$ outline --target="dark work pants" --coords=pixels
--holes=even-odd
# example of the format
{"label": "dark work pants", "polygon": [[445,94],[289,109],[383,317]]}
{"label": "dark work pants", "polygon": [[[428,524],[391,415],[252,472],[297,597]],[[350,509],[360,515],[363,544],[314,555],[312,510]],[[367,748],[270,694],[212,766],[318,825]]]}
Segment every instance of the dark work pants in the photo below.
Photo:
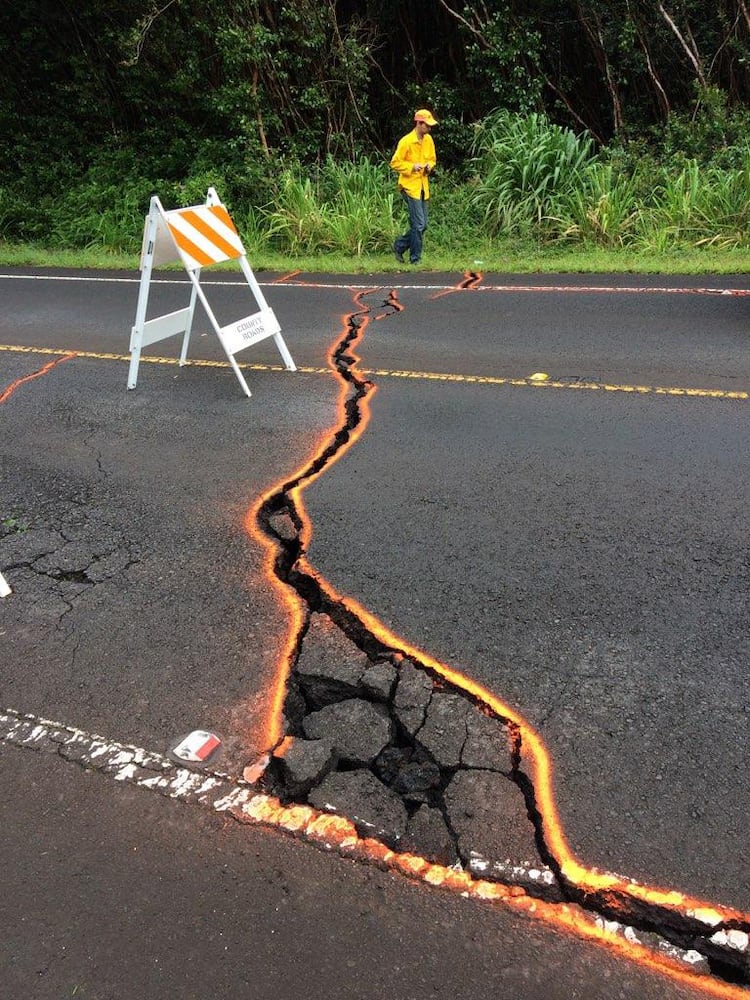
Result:
{"label": "dark work pants", "polygon": [[429,217],[429,199],[421,198],[413,198],[402,191],[402,195],[409,217],[409,230],[395,240],[394,249],[399,255],[404,253],[408,248],[410,256],[410,262],[414,264],[420,262],[422,254],[423,234],[428,225]]}

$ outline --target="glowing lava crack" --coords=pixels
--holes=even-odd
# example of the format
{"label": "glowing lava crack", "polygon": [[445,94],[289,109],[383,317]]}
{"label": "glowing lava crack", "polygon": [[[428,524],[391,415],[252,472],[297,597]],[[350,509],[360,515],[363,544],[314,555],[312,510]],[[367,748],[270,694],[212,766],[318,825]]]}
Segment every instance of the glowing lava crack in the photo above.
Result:
{"label": "glowing lava crack", "polygon": [[[302,490],[351,448],[367,425],[374,384],[360,375],[354,349],[369,324],[370,311],[364,300],[378,289],[356,293],[355,309],[342,318],[342,334],[329,359],[341,382],[336,430],[299,472],[261,498],[246,518],[246,529],[266,545],[268,575],[292,619],[267,722],[268,758],[246,769],[244,782],[207,771],[197,774],[163,757],[29,716],[0,711],[0,740],[52,752],[136,785],[232,815],[241,822],[268,824],[324,847],[477,900],[497,902],[598,943],[714,996],[750,998],[750,915],[585,867],[572,855],[562,830],[553,794],[551,761],[540,737],[517,713],[486,689],[395,636],[355,601],[337,594],[306,560],[311,527],[302,502]],[[45,375],[74,354],[67,354],[12,384],[0,396],[2,404],[25,382]],[[393,290],[379,305],[378,321],[403,308]],[[461,287],[475,290],[482,276],[470,273]]]}
{"label": "glowing lava crack", "polygon": [[[341,382],[337,430],[295,476],[268,492],[248,514],[246,528],[267,545],[269,575],[294,615],[287,653],[280,667],[268,730],[269,757],[245,773],[268,793],[251,810],[253,820],[272,823],[338,850],[477,898],[498,900],[614,948],[717,996],[749,996],[740,984],[750,984],[748,915],[585,867],[569,851],[557,813],[552,787],[552,766],[541,738],[520,716],[486,689],[396,637],[355,601],[337,594],[306,560],[311,527],[302,502],[302,490],[349,449],[367,427],[374,384],[359,375],[355,350],[371,318],[364,300],[378,289],[355,293],[354,310],[342,318],[342,334],[329,359]],[[402,308],[392,291],[375,317],[380,320]]]}

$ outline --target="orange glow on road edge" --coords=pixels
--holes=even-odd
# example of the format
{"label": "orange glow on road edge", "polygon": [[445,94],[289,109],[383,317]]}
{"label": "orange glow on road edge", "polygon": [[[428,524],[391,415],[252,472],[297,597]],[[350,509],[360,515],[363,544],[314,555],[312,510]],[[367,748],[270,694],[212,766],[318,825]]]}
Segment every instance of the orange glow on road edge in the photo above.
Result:
{"label": "orange glow on road edge", "polygon": [[280,284],[290,280],[298,276],[302,272],[299,270],[293,270],[291,271],[279,276],[270,283],[275,284]]}
{"label": "orange glow on road edge", "polygon": [[0,404],[4,403],[22,384],[32,380],[43,376],[59,364],[65,361],[70,360],[77,356],[73,353],[69,353],[50,362],[45,365],[40,369],[30,374],[19,378],[9,385],[0,395]]}
{"label": "orange glow on road edge", "polygon": [[431,296],[432,299],[438,299],[456,292],[467,290],[473,290],[477,289],[483,279],[483,275],[479,272],[466,271],[462,280],[452,287],[440,291]]}
{"label": "orange glow on road edge", "polygon": [[284,806],[276,798],[263,794],[257,794],[241,805],[231,805],[226,809],[240,821],[261,824],[279,829],[329,850],[333,849],[343,857],[373,863],[380,868],[435,887],[458,893],[467,898],[504,905],[528,917],[541,920],[555,928],[603,946],[623,957],[682,984],[697,988],[710,995],[728,1000],[747,1000],[749,992],[740,987],[718,982],[681,965],[676,959],[658,953],[641,944],[625,939],[573,905],[565,903],[554,904],[528,896],[522,888],[473,878],[470,874],[432,863],[416,855],[394,851],[375,839],[361,837],[352,822],[344,817],[320,812],[307,805]]}
{"label": "orange glow on road edge", "polygon": [[[336,841],[338,850],[411,877],[456,891],[473,898],[503,902],[534,917],[604,945],[675,980],[689,984],[717,997],[749,999],[750,992],[697,974],[645,947],[616,936],[570,905],[549,903],[527,896],[523,889],[474,879],[471,875],[433,864],[418,856],[391,851],[377,840],[360,838],[351,822],[341,817],[317,813],[309,805],[284,806],[269,796],[257,795],[242,810],[252,819],[300,834],[315,842]],[[599,892],[615,889],[640,901],[691,916],[710,927],[726,921],[747,921],[750,915],[691,898],[679,892],[649,887],[583,866],[573,855],[564,836],[553,793],[552,762],[541,738],[516,711],[477,682],[400,639],[355,600],[340,595],[316,572],[303,553],[295,563],[313,578],[331,600],[349,609],[380,642],[412,658],[490,708],[497,716],[517,726],[521,735],[522,761],[533,769],[531,778],[544,827],[544,838],[566,879],[585,892]],[[292,623],[274,681],[271,709],[266,725],[266,747],[273,748],[283,738],[282,721],[286,686],[300,629],[304,619],[303,602],[293,589],[280,581],[273,570],[278,544],[259,529],[258,514],[267,500],[284,489],[284,483],[298,482],[285,492],[292,500],[301,523],[300,542],[305,553],[312,535],[312,525],[302,499],[303,490],[349,450],[367,428],[371,413],[369,399],[377,389],[373,384],[359,400],[360,421],[321,469],[312,473],[311,468],[332,438],[330,432],[322,435],[310,458],[294,473],[266,491],[245,516],[245,530],[266,549],[265,574],[291,613]],[[334,429],[346,426],[346,407],[350,384],[342,377]],[[370,318],[365,314],[346,351],[353,361],[352,373],[360,359],[352,350],[366,329]],[[328,361],[335,371],[334,355],[342,336],[348,333],[354,312],[342,315],[342,334],[329,352]],[[360,306],[362,297],[376,289],[358,291],[352,298]]]}

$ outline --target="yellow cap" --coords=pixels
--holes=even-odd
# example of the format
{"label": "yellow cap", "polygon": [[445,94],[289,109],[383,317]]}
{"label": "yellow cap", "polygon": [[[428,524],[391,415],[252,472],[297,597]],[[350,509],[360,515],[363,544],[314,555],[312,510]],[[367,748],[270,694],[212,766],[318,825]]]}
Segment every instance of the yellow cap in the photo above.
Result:
{"label": "yellow cap", "polygon": [[433,116],[431,112],[427,109],[420,109],[415,112],[414,117],[414,122],[424,122],[430,126],[438,124],[437,120]]}

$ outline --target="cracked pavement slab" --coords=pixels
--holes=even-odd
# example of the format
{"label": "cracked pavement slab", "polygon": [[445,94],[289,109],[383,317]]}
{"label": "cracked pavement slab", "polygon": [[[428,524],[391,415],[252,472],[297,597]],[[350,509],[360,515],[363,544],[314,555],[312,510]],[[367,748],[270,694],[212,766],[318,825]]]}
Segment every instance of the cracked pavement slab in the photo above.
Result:
{"label": "cracked pavement slab", "polygon": [[[746,786],[730,777],[745,770],[748,724],[746,597],[747,547],[744,537],[747,467],[743,413],[729,409],[707,415],[630,400],[598,399],[571,407],[555,396],[508,401],[471,394],[472,432],[452,418],[469,406],[465,389],[436,388],[408,392],[390,383],[379,390],[373,433],[307,492],[308,511],[317,526],[309,557],[342,593],[352,593],[401,636],[490,687],[537,726],[552,752],[565,827],[579,854],[608,869],[713,897],[720,883],[724,902],[744,907],[750,895],[745,854],[744,818],[750,808]],[[428,425],[441,426],[441,450],[450,457],[433,483],[434,463],[408,447],[415,408]],[[393,544],[382,551],[377,574],[358,570],[387,522]],[[639,447],[612,448],[609,427],[629,428]],[[404,482],[398,497],[380,484]],[[711,443],[714,428],[724,444],[721,453]],[[338,514],[334,530],[329,521],[334,496]],[[456,507],[449,499],[458,493],[466,500]],[[367,517],[362,517],[362,497],[368,497]]]}
{"label": "cracked pavement slab", "polygon": [[[403,806],[405,822],[412,824],[408,834],[413,844],[415,836],[423,837],[422,843],[430,841],[445,848],[448,840],[454,845],[462,839],[453,828],[452,821],[445,822],[445,800],[441,809],[435,801],[435,783],[422,783],[421,794],[424,800],[413,799],[414,784],[405,779],[408,769],[417,764],[417,774],[425,769],[425,764],[431,761],[438,764],[438,770],[449,771],[462,767],[477,768],[473,771],[462,771],[454,777],[450,784],[446,785],[446,775],[442,774],[437,783],[454,790],[453,796],[445,796],[454,800],[454,819],[459,816],[466,820],[472,820],[481,809],[482,801],[482,791],[477,792],[477,781],[498,781],[498,774],[484,770],[474,762],[461,759],[468,742],[468,724],[462,720],[457,728],[456,713],[461,720],[463,706],[459,702],[466,702],[465,698],[445,689],[444,681],[438,681],[443,690],[430,690],[423,702],[414,706],[418,714],[410,727],[405,730],[408,734],[407,746],[400,747],[401,759],[395,762],[392,758],[381,767],[381,776],[387,774],[392,783],[391,791],[398,785],[406,788],[413,801],[411,806]],[[384,710],[383,705],[390,706],[393,697],[392,721],[394,725],[399,721],[393,693],[392,680],[388,679],[388,666],[398,670],[404,667],[404,661],[397,656],[389,663],[376,656],[354,683],[366,689],[366,699],[348,698],[331,703],[342,705],[347,701],[360,701],[362,705],[379,704],[381,713],[390,711],[390,707]],[[78,550],[72,549],[67,563],[57,555],[48,567],[43,561],[39,569],[51,569],[52,577],[56,574],[66,573],[75,577],[64,582],[84,585],[93,562],[87,562],[85,543]],[[359,769],[359,780],[369,776],[366,780],[372,782],[374,771],[357,767],[357,761],[346,757],[344,770],[338,769],[338,750],[334,746],[326,765],[328,769],[322,779],[321,788],[327,781],[330,785],[335,775],[339,774],[339,793],[341,779],[351,783],[351,776]],[[275,537],[279,537],[295,548],[300,543],[299,530],[294,518],[275,512],[269,518],[268,523]],[[529,784],[514,785],[506,776],[500,775],[500,780],[506,783],[502,787],[512,789],[516,794],[516,801],[524,803],[517,819],[523,818],[524,811],[528,812],[527,821],[533,820],[534,806],[533,794],[528,798],[530,788]],[[462,828],[465,854],[476,855],[473,859],[479,869],[486,861],[482,854],[466,846],[466,836],[475,844],[481,840],[487,824],[480,824],[474,827],[474,833],[467,833],[465,822]],[[95,461],[100,473],[107,473],[107,465],[102,460],[101,455],[97,455]],[[512,877],[506,869],[502,880],[512,884]],[[372,683],[362,686],[362,679],[367,672]],[[444,820],[442,828],[434,822],[438,813]],[[369,759],[361,762],[369,767],[375,762]],[[303,596],[310,596],[304,589],[309,582],[303,581]],[[69,408],[65,414],[66,420],[71,421]],[[236,557],[236,552],[229,552],[229,560]],[[487,754],[487,747],[480,747],[480,753]],[[524,849],[516,848],[514,854],[524,853]],[[364,635],[364,649],[370,640]],[[419,732],[423,732],[424,740],[419,742]],[[534,864],[540,859],[534,858],[527,863]],[[340,678],[333,678],[333,686],[339,682]],[[392,742],[392,729],[388,736],[388,741]],[[327,479],[330,474],[328,469],[323,479]],[[533,869],[539,878],[538,866]],[[380,784],[384,788],[388,785],[381,780]],[[493,848],[489,853],[498,853],[497,849]],[[739,931],[727,931],[730,936]],[[299,702],[294,710],[300,712]],[[718,955],[722,954],[717,941]],[[519,823],[515,822],[514,830],[518,829]],[[322,807],[332,804],[326,801]],[[350,419],[353,411],[348,411]],[[359,441],[357,451],[362,446]],[[46,558],[44,552],[40,558]],[[399,707],[407,709],[405,704]],[[398,836],[407,836],[405,832]],[[397,781],[392,777],[397,774]],[[532,834],[532,845],[535,838]]]}
{"label": "cracked pavement slab", "polygon": [[[605,867],[713,896],[720,881],[724,900],[745,907],[750,890],[744,860],[744,821],[749,805],[744,784],[729,789],[713,775],[743,772],[748,721],[744,661],[747,651],[744,524],[747,508],[744,410],[719,403],[697,409],[685,402],[523,389],[502,391],[441,382],[407,385],[381,378],[370,430],[360,444],[308,490],[306,501],[316,530],[309,557],[342,593],[350,593],[408,640],[488,685],[539,726],[551,744],[565,825],[580,853]],[[490,315],[500,338],[519,342],[523,333],[467,293],[434,303],[426,294],[391,323],[371,329],[367,362],[379,365],[414,335],[414,354],[440,358],[456,345],[490,351]],[[661,351],[672,330],[692,333],[680,363],[695,360],[697,380],[707,374],[706,328],[692,329],[688,307],[639,297],[640,316],[658,326]],[[631,341],[628,369],[650,362],[644,338]],[[741,311],[717,337],[740,344]],[[449,321],[468,307],[479,318],[458,332]],[[387,523],[389,540],[374,569],[370,556]],[[556,332],[556,311],[546,320],[538,339]],[[731,377],[744,376],[739,355]]]}
{"label": "cracked pavement slab", "polygon": [[[515,792],[525,791],[524,799],[495,787],[495,807],[469,836],[454,842],[465,851],[462,863],[470,870],[473,862],[484,872],[502,873],[503,882],[512,885],[517,872],[527,893],[541,888],[548,898],[577,900],[627,922],[636,921],[641,928],[703,955],[717,973],[726,964],[728,977],[747,975],[748,917],[730,907],[714,916],[709,904],[647,886],[641,888],[619,875],[584,868],[569,851],[554,803],[547,754],[536,733],[502,702],[476,688],[470,678],[433,661],[438,677],[475,696],[500,719],[513,724],[519,759],[529,765],[525,771],[514,770]],[[307,716],[292,666],[291,700],[305,736],[329,740],[334,753],[340,753],[343,770],[327,768],[320,784],[308,792],[308,801],[324,810],[352,817],[361,836],[373,831],[385,843],[397,846],[404,836],[406,816],[391,792],[390,771],[374,770],[381,783],[373,782],[373,772],[362,769],[373,764],[378,750],[366,736],[369,753],[354,750],[350,731],[360,729],[358,718],[367,703],[345,698]],[[310,565],[298,538],[293,545],[281,544],[286,554],[277,560],[278,577],[294,586],[311,608],[327,607],[365,650],[389,631],[378,624],[366,625],[371,616],[353,610]],[[357,357],[347,344],[358,345],[369,318],[363,317],[366,292],[353,297],[357,308],[349,317],[349,329],[335,355],[339,373],[354,389],[344,409],[345,421],[337,438],[345,448],[370,413],[364,405],[372,384],[357,375]],[[504,863],[487,859],[469,843],[481,839],[491,813],[502,824],[503,800],[516,803],[508,829],[517,834],[528,818],[534,829],[528,833],[539,849],[538,853],[516,838],[511,847],[503,838],[486,853],[511,854]],[[479,778],[462,776],[451,786],[460,790],[451,799],[441,799],[448,837],[461,815],[472,817],[478,807],[472,797]],[[266,502],[265,523],[271,535],[270,513],[287,505],[296,522],[304,521],[294,499],[309,477],[315,483],[320,467],[316,462]],[[456,718],[437,707],[441,700],[438,695],[432,717],[450,718],[450,724],[436,725],[440,757],[447,743],[455,743]],[[416,738],[428,722],[434,696],[427,692],[416,710],[416,722],[406,736]],[[712,935],[701,925],[703,912],[712,914],[706,924],[723,929]],[[393,755],[397,747],[393,727],[388,737]],[[732,926],[738,937],[730,943],[724,932]],[[271,788],[278,791],[273,779],[284,770],[271,771]],[[287,731],[299,721],[287,714]],[[398,638],[389,652],[399,657]],[[316,720],[312,731],[305,728],[309,720]],[[547,860],[553,869],[541,872]],[[339,458],[334,450],[321,454]],[[326,724],[317,723],[326,714]],[[533,858],[524,864],[520,857]]]}
{"label": "cracked pavement slab", "polygon": [[[148,387],[134,394],[124,392],[121,367],[88,359],[56,368],[55,375],[26,384],[3,408],[4,441],[0,488],[0,560],[14,594],[1,607],[2,704],[69,720],[90,729],[126,734],[136,742],[167,744],[182,732],[208,726],[222,733],[226,760],[238,768],[265,750],[266,694],[287,634],[285,616],[263,579],[263,553],[247,535],[242,522],[254,496],[278,475],[280,462],[271,441],[284,441],[285,461],[302,461],[309,449],[308,436],[298,434],[301,419],[309,430],[327,428],[337,392],[329,380],[300,373],[281,395],[269,387],[248,431],[246,412],[231,391],[215,392],[227,373],[186,372],[190,393],[175,397],[175,372],[165,368],[147,372]],[[36,367],[33,358],[15,364],[15,378]]]}

